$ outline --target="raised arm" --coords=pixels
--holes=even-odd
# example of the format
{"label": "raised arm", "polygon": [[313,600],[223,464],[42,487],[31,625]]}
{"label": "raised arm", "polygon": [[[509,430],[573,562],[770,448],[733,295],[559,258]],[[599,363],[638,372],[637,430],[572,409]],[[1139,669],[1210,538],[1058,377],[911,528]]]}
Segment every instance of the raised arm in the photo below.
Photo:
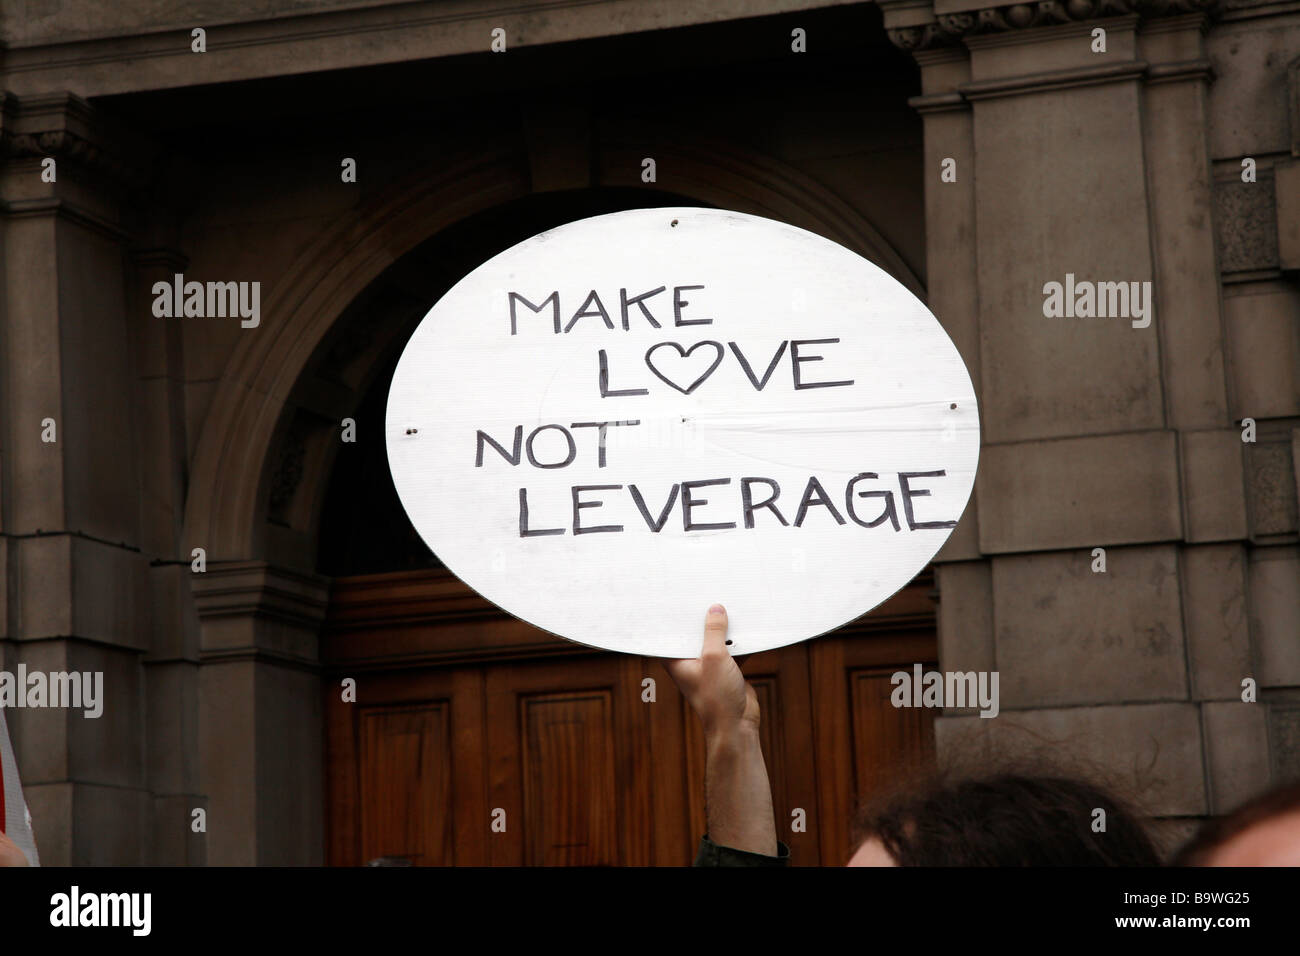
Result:
{"label": "raised arm", "polygon": [[708,839],[719,846],[775,858],[779,851],[770,786],[760,746],[759,731],[760,714],[757,697],[728,650],[726,640],[728,622],[725,610],[716,604],[708,612],[700,658],[664,661],[667,670],[703,724],[707,748],[705,785]]}

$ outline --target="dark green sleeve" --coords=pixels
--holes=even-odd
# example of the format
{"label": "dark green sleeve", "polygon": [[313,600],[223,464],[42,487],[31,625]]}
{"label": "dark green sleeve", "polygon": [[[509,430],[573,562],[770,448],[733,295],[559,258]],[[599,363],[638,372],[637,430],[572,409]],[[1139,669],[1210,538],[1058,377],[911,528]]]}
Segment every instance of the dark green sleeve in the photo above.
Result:
{"label": "dark green sleeve", "polygon": [[707,834],[702,837],[697,855],[693,865],[699,867],[777,867],[788,866],[790,862],[790,851],[788,846],[778,841],[778,856],[769,856],[718,845],[712,842]]}

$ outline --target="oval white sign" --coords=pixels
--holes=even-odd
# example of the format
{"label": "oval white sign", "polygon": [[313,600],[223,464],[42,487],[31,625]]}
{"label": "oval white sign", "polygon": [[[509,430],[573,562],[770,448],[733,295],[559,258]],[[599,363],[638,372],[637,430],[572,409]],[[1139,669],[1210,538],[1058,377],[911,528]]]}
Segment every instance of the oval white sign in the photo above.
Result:
{"label": "oval white sign", "polygon": [[911,292],[871,262],[825,238],[779,222],[727,211],[695,208],[657,208],[593,217],[540,234],[500,254],[464,278],[429,311],[405,348],[392,381],[386,417],[387,450],[395,487],[416,530],[447,567],[486,598],[529,623],[583,644],[637,654],[685,658],[698,654],[705,611],[715,602],[728,608],[733,654],[763,651],[823,634],[867,612],[904,586],[933,557],[964,510],[973,484],[979,449],[978,413],[972,384],[958,352],[935,318]]}

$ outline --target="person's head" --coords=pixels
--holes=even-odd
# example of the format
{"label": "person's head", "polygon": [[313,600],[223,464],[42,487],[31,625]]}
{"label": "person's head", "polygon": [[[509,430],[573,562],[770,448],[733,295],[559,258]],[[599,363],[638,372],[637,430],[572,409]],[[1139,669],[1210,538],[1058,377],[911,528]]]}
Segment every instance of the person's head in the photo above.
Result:
{"label": "person's head", "polygon": [[951,779],[936,776],[868,804],[859,815],[854,829],[858,847],[849,862],[849,866],[1156,866],[1160,858],[1137,815],[1111,794],[1090,783],[1068,777],[998,773],[992,775]]}
{"label": "person's head", "polygon": [[1187,866],[1300,866],[1300,781],[1266,791],[1227,815],[1207,822],[1192,840],[1178,852],[1172,864]]}

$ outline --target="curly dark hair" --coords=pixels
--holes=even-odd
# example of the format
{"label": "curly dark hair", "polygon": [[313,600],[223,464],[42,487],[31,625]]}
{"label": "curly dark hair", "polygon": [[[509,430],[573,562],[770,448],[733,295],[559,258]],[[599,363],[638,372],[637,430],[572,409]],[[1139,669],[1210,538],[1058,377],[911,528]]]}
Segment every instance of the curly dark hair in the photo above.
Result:
{"label": "curly dark hair", "polygon": [[[870,837],[878,838],[899,866],[1158,866],[1160,858],[1138,815],[1117,797],[1088,782],[1064,776],[1038,776],[1005,772],[981,777],[952,778],[934,775],[865,806],[854,823],[857,846]],[[1096,809],[1105,810],[1105,831],[1093,831]]]}

